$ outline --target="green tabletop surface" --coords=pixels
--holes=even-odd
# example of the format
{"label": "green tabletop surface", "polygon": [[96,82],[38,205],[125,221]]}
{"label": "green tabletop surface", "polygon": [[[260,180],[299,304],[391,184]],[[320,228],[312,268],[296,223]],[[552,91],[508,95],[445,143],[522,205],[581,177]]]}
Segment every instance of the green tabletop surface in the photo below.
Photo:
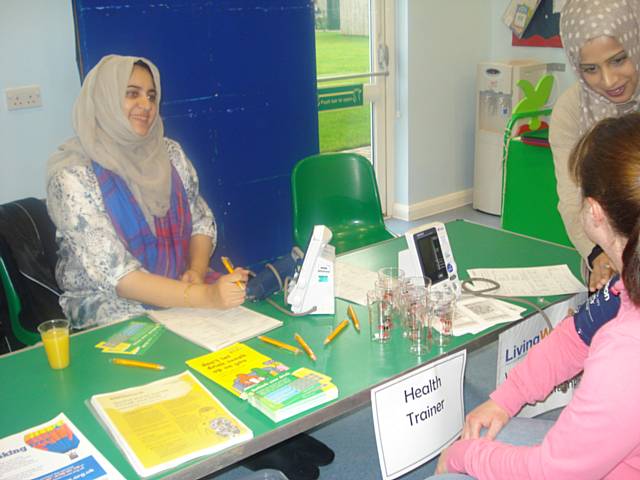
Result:
{"label": "green tabletop surface", "polygon": [[[359,333],[351,324],[328,346],[323,346],[323,340],[340,321],[347,318],[348,302],[336,298],[336,314],[288,317],[266,302],[245,305],[250,308],[283,321],[283,326],[268,333],[272,337],[294,345],[295,332],[301,334],[318,356],[315,363],[305,354],[296,355],[254,339],[244,342],[255,349],[292,367],[307,367],[329,374],[339,389],[339,399],[276,424],[247,403],[198,373],[193,373],[229,410],[247,424],[254,434],[253,440],[160,474],[153,478],[196,478],[221,469],[269,446],[368,403],[371,388],[410,371],[426,363],[463,348],[470,349],[495,338],[507,325],[496,326],[479,334],[454,337],[445,350],[435,347],[426,355],[419,357],[409,352],[407,340],[396,330],[388,344],[371,343],[369,336],[366,307],[353,305],[362,325]],[[44,351],[40,345],[0,357],[1,413],[0,438],[48,421],[62,411],[114,465],[127,478],[136,478],[135,472],[88,407],[87,402],[92,395],[121,389],[146,383],[187,370],[186,360],[205,354],[206,350],[166,330],[145,355],[130,357],[167,366],[164,372],[113,365],[109,361],[114,355],[101,352],[95,345],[121,329],[123,324],[119,323],[73,335],[71,339],[71,365],[57,372],[48,367]],[[567,264],[579,279],[580,257],[573,249],[464,221],[454,221],[446,225],[461,278],[467,278],[466,268],[522,267]],[[406,248],[404,236],[341,255],[339,260],[375,271],[384,266],[397,266],[397,252]],[[544,298],[545,306],[568,297],[558,296]],[[274,299],[283,305],[282,293]],[[534,312],[529,306],[526,315]]]}

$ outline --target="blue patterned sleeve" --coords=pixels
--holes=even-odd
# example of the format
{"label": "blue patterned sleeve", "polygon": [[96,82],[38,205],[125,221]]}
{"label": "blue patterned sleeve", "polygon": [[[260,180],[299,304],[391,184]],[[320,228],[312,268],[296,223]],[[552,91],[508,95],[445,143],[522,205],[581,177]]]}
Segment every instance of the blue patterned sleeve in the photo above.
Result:
{"label": "blue patterned sleeve", "polygon": [[115,288],[119,280],[128,273],[143,267],[127,250],[117,234],[104,207],[97,179],[89,166],[77,166],[59,171],[49,182],[47,204],[49,213],[56,226],[59,243],[59,252],[58,276],[65,289],[74,290],[87,289],[86,285],[73,285],[87,277],[94,283],[91,289],[101,290],[115,296]]}

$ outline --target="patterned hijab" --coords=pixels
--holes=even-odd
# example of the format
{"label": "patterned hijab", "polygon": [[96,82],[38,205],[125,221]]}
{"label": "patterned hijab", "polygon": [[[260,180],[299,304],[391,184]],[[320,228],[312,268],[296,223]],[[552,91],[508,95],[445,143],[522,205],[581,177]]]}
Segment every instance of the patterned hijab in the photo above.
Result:
{"label": "patterned hijab", "polygon": [[154,64],[145,58],[109,55],[102,58],[86,77],[74,106],[73,115],[73,126],[77,136],[64,143],[49,159],[47,171],[47,181],[61,169],[78,165],[90,165],[92,160],[122,178],[132,193],[150,225],[154,224],[152,217],[164,217],[170,205],[171,166],[164,142],[163,124],[158,112],[146,136],[141,136],[134,131],[123,111],[123,103],[129,79],[136,61],[140,60],[147,64],[151,70],[159,104],[161,91],[159,71]]}
{"label": "patterned hijab", "polygon": [[632,99],[624,104],[615,104],[589,87],[582,77],[580,69],[580,51],[587,41],[602,36],[609,36],[615,39],[622,45],[638,72],[640,72],[640,33],[639,29],[640,13],[640,0],[568,0],[561,13],[560,30],[565,52],[581,85],[581,109],[580,134],[584,133],[595,123],[605,118],[614,117],[637,110],[640,93],[640,88],[637,87]]}

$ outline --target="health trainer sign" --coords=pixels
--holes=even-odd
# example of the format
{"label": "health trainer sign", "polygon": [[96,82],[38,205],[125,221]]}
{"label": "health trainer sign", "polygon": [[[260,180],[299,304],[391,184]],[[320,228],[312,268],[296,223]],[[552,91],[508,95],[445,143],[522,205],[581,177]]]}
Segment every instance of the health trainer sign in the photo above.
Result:
{"label": "health trainer sign", "polygon": [[431,364],[426,365],[376,388],[371,391],[371,399],[381,472],[384,479],[394,479],[418,467],[435,456],[459,436],[462,429],[464,413],[463,394],[463,379],[466,360],[466,351],[461,351]]}

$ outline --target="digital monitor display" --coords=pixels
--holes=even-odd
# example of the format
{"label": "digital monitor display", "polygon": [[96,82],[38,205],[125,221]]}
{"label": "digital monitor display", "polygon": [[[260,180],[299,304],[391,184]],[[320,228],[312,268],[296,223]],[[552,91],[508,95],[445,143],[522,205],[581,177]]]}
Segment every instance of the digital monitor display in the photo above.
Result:
{"label": "digital monitor display", "polygon": [[433,285],[448,278],[446,265],[437,233],[436,228],[432,228],[414,235],[414,239],[423,275],[430,278]]}

